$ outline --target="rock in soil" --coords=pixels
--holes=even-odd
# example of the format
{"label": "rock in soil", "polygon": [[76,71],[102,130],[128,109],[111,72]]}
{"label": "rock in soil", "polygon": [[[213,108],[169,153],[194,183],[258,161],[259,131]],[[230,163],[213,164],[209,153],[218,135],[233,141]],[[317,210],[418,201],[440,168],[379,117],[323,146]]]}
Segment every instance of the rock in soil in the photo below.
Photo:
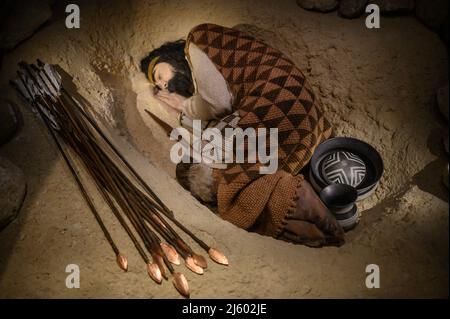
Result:
{"label": "rock in soil", "polygon": [[2,13],[2,27],[0,31],[0,47],[8,50],[13,48],[18,44],[29,37],[41,26],[50,19],[52,12],[50,6],[51,1],[29,0],[19,0],[15,1],[7,1],[1,6],[7,8],[7,13]]}
{"label": "rock in soil", "polygon": [[445,23],[448,18],[449,6],[449,0],[435,0],[431,1],[427,0],[416,0],[416,8],[415,12],[417,17],[426,25],[431,28],[436,29],[440,29]]}
{"label": "rock in soil", "polygon": [[25,178],[21,170],[7,159],[0,157],[0,231],[16,218],[25,197],[26,189],[26,183]]}
{"label": "rock in soil", "polygon": [[340,3],[339,7],[339,11],[338,11],[341,16],[347,18],[356,18],[360,16],[365,10],[366,5],[368,1],[366,0],[342,0]]}
{"label": "rock in soil", "polygon": [[413,12],[412,11],[414,10],[415,4],[414,0],[372,0],[370,3],[378,5],[382,13],[392,14]]}
{"label": "rock in soil", "polygon": [[448,167],[445,167],[443,172],[442,179],[443,182],[446,187],[449,188],[449,165],[446,166]]}
{"label": "rock in soil", "polygon": [[328,12],[332,11],[336,9],[338,5],[338,1],[336,0],[297,0],[297,4],[304,9],[309,10],[314,10],[322,12]]}
{"label": "rock in soil", "polygon": [[21,116],[17,106],[12,102],[8,100],[0,99],[0,146],[4,144],[10,140],[17,132],[20,126],[21,122]]}
{"label": "rock in soil", "polygon": [[446,119],[448,122],[449,118],[449,85],[447,82],[447,85],[437,90],[437,101],[439,109],[442,114]]}

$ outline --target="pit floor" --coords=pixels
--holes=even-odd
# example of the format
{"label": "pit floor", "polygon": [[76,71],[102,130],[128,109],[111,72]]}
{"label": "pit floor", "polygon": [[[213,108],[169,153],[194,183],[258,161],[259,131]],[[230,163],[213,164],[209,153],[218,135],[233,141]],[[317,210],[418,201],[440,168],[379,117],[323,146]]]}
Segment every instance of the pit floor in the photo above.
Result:
{"label": "pit floor", "polygon": [[[435,91],[447,81],[447,53],[439,38],[411,16],[382,18],[381,30],[369,31],[364,26],[364,19],[344,20],[335,13],[321,14],[303,11],[292,1],[277,3],[270,1],[227,1],[225,5],[214,1],[167,1],[160,3],[139,1],[117,4],[95,0],[83,6],[84,24],[80,31],[64,29],[62,16],[56,13],[50,24],[4,57],[0,82],[2,93],[15,99],[6,82],[14,75],[16,62],[24,59],[30,62],[38,57],[50,63],[56,63],[72,74],[81,94],[97,107],[98,118],[113,127],[111,134],[126,156],[183,223],[208,242],[225,251],[231,266],[225,267],[210,262],[208,270],[200,277],[182,266],[177,267],[188,277],[192,298],[313,298],[448,297],[448,192],[442,184],[440,173],[447,160],[441,148],[440,134],[444,127],[434,112],[433,99]],[[142,114],[142,96],[135,83],[139,80],[138,61],[147,51],[163,42],[185,36],[190,28],[202,22],[209,22],[246,29],[289,55],[306,73],[339,135],[358,137],[374,145],[380,152],[385,162],[385,174],[377,191],[371,198],[359,204],[362,215],[359,226],[348,234],[345,246],[315,249],[291,244],[246,232],[222,220],[190,196],[173,178],[173,164],[167,164],[169,143],[157,131],[156,125]],[[147,276],[144,263],[106,206],[97,201],[114,238],[129,261],[129,270],[126,274],[117,267],[114,255],[77,189],[65,165],[44,129],[29,111],[22,106],[25,124],[19,135],[0,149],[0,155],[9,159],[24,171],[28,184],[28,193],[18,218],[0,233],[0,297],[5,298],[90,298],[95,297],[180,298],[170,282],[157,286]],[[67,264],[78,264],[81,271],[81,288],[69,290],[65,284]],[[378,264],[381,275],[381,288],[369,290],[365,284],[368,264]]]}

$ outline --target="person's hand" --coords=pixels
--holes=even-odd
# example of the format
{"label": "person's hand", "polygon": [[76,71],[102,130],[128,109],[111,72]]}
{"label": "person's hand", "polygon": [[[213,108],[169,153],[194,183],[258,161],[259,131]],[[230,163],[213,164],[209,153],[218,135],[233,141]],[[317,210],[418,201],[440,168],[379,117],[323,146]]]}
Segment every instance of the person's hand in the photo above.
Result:
{"label": "person's hand", "polygon": [[303,180],[300,186],[297,190],[298,199],[295,211],[289,217],[280,236],[280,239],[296,243],[303,244],[310,246],[317,247],[325,245],[342,245],[344,242],[344,231],[330,211],[323,203],[307,181]]}
{"label": "person's hand", "polygon": [[157,94],[153,95],[160,101],[163,102],[172,108],[178,111],[178,112],[182,112],[184,110],[183,103],[187,98],[180,95],[176,93],[172,93],[165,90],[161,90]]}

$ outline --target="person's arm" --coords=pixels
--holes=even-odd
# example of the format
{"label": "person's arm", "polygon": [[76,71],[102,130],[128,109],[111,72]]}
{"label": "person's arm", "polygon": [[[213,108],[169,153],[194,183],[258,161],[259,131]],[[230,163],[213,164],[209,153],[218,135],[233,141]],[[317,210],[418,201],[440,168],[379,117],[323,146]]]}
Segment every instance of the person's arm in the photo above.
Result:
{"label": "person's arm", "polygon": [[190,66],[194,83],[196,89],[194,95],[183,102],[185,115],[193,119],[210,120],[219,119],[232,112],[232,103],[233,97],[223,76],[207,55],[193,43],[190,43],[188,53],[188,59]]}
{"label": "person's arm", "polygon": [[204,121],[208,121],[214,119],[218,119],[217,112],[214,106],[203,99],[201,95],[196,94],[191,97],[187,99],[183,103],[183,114],[193,119],[198,119]]}

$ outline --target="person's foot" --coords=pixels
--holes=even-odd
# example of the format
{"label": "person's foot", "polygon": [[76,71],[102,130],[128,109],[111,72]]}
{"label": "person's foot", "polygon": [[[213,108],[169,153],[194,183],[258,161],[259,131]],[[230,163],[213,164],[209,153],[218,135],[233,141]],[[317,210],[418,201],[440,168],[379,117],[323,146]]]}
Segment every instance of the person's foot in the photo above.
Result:
{"label": "person's foot", "polygon": [[303,180],[297,190],[298,199],[296,209],[288,218],[284,228],[280,236],[280,239],[296,243],[303,244],[314,247],[319,247],[325,245],[336,245],[341,246],[344,242],[344,231],[332,214],[320,199],[307,180]]}

